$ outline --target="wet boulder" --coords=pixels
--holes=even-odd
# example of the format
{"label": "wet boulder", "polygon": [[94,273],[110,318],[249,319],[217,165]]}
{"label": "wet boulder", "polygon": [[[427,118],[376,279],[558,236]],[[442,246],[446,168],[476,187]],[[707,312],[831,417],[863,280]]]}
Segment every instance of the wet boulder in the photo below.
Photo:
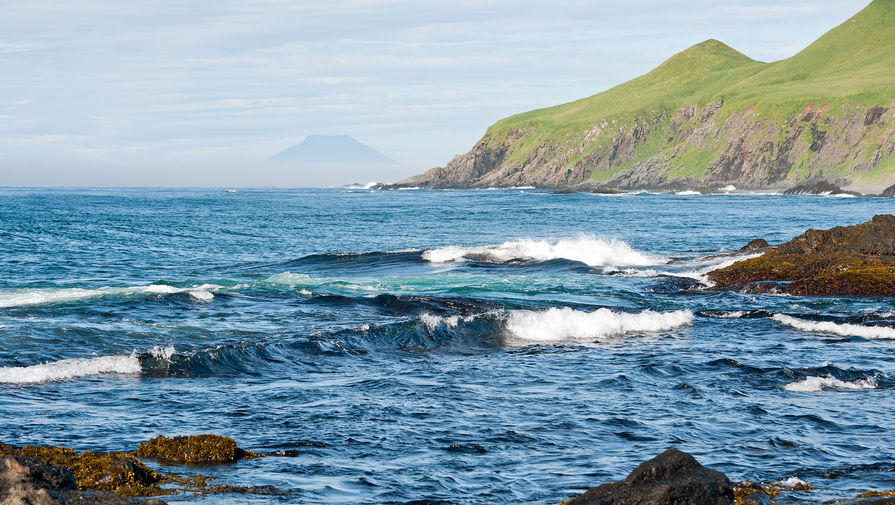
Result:
{"label": "wet boulder", "polygon": [[761,238],[757,238],[752,240],[744,246],[737,251],[740,252],[748,252],[771,248],[770,247],[770,244],[765,240]]}
{"label": "wet boulder", "polygon": [[654,458],[641,464],[625,480],[608,483],[591,489],[582,495],[565,502],[564,505],[727,505],[733,501],[734,494],[730,480],[722,473],[702,466],[694,457],[677,449],[671,448]]}
{"label": "wet boulder", "polygon": [[263,455],[239,448],[233,438],[218,435],[204,434],[203,435],[167,437],[162,436],[140,443],[138,450],[133,453],[135,457],[156,459],[168,462],[184,464],[210,464],[231,463],[241,459],[258,457]]}

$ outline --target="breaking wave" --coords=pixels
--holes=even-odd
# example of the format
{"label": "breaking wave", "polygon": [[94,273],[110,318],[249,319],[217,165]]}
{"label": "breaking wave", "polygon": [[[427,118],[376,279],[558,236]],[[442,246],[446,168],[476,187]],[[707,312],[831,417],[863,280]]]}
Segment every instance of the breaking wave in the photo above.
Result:
{"label": "breaking wave", "polygon": [[823,376],[809,376],[799,381],[787,384],[783,388],[789,391],[800,392],[818,392],[827,389],[849,390],[876,389],[879,383],[875,377],[870,377],[859,379],[852,381],[844,381],[836,378],[831,375]]}
{"label": "breaking wave", "polygon": [[21,367],[0,367],[0,383],[11,384],[33,384],[73,379],[91,376],[110,374],[134,375],[141,374],[143,370],[141,362],[144,358],[149,356],[159,359],[169,360],[175,352],[173,346],[162,347],[156,346],[142,357],[135,352],[128,355],[114,355],[89,358],[70,358],[53,362]]}
{"label": "breaking wave", "polygon": [[505,326],[508,333],[523,342],[553,342],[567,340],[600,340],[631,333],[663,331],[691,324],[693,320],[693,313],[685,310],[663,313],[648,310],[638,313],[615,312],[605,308],[590,312],[575,310],[568,307],[553,308],[543,311],[520,310],[512,311],[508,315]]}
{"label": "breaking wave", "polygon": [[134,353],[130,355],[106,356],[94,358],[77,358],[60,360],[55,362],[24,367],[6,367],[0,368],[0,383],[15,384],[23,384],[49,382],[110,373],[121,374],[139,374],[141,370],[140,361]]}
{"label": "breaking wave", "polygon": [[801,319],[781,314],[774,314],[772,319],[785,325],[801,331],[821,333],[847,337],[859,337],[869,339],[895,339],[895,328],[884,326],[866,326],[847,323],[836,323],[828,321],[815,322]]}
{"label": "breaking wave", "polygon": [[668,262],[666,258],[637,251],[625,242],[617,239],[603,239],[590,236],[582,236],[577,238],[561,240],[554,242],[525,239],[478,247],[451,246],[428,250],[422,252],[422,259],[432,263],[446,263],[470,260],[499,263],[506,263],[514,261],[547,261],[555,259],[564,259],[581,262],[591,266],[641,266],[661,264]]}
{"label": "breaking wave", "polygon": [[17,289],[4,292],[0,292],[0,308],[9,308],[22,306],[65,303],[97,298],[116,297],[131,297],[168,295],[182,293],[188,293],[192,299],[200,301],[209,301],[214,298],[213,291],[224,289],[223,285],[207,284],[188,287],[179,287],[163,284],[149,284],[151,285],[120,287],[101,287],[92,289],[80,288],[53,288]]}

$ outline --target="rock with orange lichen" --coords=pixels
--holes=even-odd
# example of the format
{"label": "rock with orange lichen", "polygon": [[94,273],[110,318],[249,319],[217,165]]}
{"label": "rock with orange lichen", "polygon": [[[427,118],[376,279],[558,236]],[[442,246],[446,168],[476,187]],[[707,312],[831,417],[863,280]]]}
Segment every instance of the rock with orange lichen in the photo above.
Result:
{"label": "rock with orange lichen", "polygon": [[780,291],[795,295],[895,296],[895,215],[877,215],[870,222],[848,227],[836,227],[829,230],[811,230],[754,258],[738,262],[726,267],[709,272],[708,277],[718,289],[729,289],[750,292]]}

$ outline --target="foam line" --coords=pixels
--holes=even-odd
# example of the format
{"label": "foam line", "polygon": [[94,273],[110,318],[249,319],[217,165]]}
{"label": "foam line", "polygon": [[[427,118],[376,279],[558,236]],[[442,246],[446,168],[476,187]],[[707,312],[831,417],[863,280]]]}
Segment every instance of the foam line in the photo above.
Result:
{"label": "foam line", "polygon": [[802,331],[827,334],[850,337],[855,336],[870,339],[895,339],[895,328],[882,326],[866,326],[844,323],[836,323],[827,321],[821,322],[808,321],[781,314],[775,314],[772,319],[785,325]]}

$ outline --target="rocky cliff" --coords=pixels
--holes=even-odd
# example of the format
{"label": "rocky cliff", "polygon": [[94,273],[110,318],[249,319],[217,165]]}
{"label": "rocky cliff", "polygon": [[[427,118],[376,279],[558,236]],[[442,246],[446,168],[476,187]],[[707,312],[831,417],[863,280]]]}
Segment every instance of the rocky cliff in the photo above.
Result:
{"label": "rocky cliff", "polygon": [[432,169],[413,181],[415,185],[437,188],[535,186],[564,187],[604,185],[621,189],[719,187],[733,185],[741,189],[782,188],[822,178],[852,189],[877,192],[895,182],[895,2],[878,0],[792,58],[773,63],[758,62],[713,39],[677,54],[651,72],[598,95],[567,104],[512,116],[494,124],[470,152],[457,156],[446,166]]}

